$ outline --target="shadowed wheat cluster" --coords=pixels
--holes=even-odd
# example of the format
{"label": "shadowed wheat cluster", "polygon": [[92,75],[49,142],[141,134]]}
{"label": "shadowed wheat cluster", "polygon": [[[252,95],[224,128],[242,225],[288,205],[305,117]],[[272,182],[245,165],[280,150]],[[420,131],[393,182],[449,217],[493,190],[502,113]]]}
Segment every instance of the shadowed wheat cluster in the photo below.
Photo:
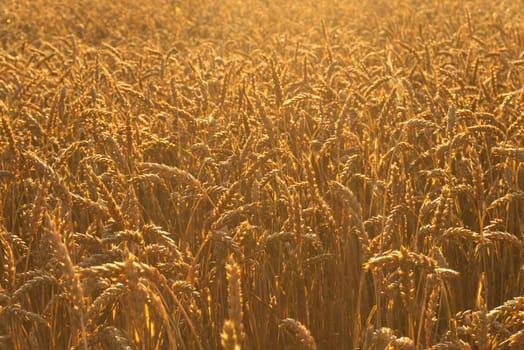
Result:
{"label": "shadowed wheat cluster", "polygon": [[220,1],[134,0],[2,0],[0,14],[0,349],[391,349],[522,349],[524,345],[524,52],[523,7],[520,1],[305,0],[301,1],[225,0]]}

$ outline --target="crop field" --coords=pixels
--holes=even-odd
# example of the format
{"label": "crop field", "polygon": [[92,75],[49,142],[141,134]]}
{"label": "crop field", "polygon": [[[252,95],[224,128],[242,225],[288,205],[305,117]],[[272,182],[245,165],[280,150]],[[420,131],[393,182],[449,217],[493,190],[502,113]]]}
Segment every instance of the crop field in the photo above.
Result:
{"label": "crop field", "polygon": [[453,0],[88,0],[0,0],[0,349],[181,349],[256,349],[390,349],[524,349],[524,5],[523,1]]}

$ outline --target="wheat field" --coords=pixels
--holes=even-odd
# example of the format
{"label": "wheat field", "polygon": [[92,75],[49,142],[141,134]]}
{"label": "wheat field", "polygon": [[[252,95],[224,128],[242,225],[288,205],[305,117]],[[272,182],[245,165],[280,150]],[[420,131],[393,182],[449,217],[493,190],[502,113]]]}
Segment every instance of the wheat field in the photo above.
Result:
{"label": "wheat field", "polygon": [[195,1],[185,0],[0,0],[0,349],[233,349],[524,349],[524,5],[522,1],[454,0],[221,0]]}

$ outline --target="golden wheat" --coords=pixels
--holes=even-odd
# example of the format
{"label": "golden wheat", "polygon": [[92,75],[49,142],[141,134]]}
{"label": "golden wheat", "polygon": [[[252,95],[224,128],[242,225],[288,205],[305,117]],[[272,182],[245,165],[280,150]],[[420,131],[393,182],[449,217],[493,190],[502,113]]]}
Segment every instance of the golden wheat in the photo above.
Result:
{"label": "golden wheat", "polygon": [[522,6],[521,2],[369,0],[238,1],[100,0],[91,1],[5,0],[0,9],[0,342],[0,349],[273,349],[500,349],[523,347],[524,97]]}

